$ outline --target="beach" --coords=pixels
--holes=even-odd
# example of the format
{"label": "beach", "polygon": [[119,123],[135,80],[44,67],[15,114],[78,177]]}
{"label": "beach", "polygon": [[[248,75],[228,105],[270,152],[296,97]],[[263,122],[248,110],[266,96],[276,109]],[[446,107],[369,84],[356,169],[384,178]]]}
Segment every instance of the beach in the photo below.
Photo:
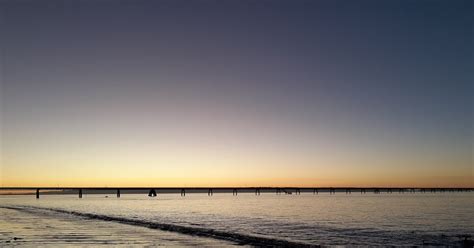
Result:
{"label": "beach", "polygon": [[18,209],[0,208],[0,246],[19,245],[50,246],[82,246],[89,245],[98,246],[102,245],[125,246],[135,245],[144,246],[188,246],[211,247],[233,246],[233,243],[215,239],[192,237],[178,233],[150,229],[145,227],[141,227],[89,219],[40,209]]}
{"label": "beach", "polygon": [[380,245],[442,245],[461,246],[463,238],[474,234],[472,223],[474,198],[472,193],[466,193],[410,194],[338,194],[334,195],[324,194],[315,195],[307,193],[300,195],[285,195],[263,194],[259,196],[248,194],[234,196],[225,193],[209,196],[202,194],[191,194],[184,197],[174,194],[162,194],[157,197],[151,198],[144,195],[122,195],[121,199],[106,195],[86,195],[81,199],[72,195],[46,195],[40,199],[34,199],[34,196],[0,196],[0,242],[1,246],[14,244],[27,245],[62,246],[101,245],[127,246],[131,245],[150,246],[198,246],[202,247],[259,246]]}

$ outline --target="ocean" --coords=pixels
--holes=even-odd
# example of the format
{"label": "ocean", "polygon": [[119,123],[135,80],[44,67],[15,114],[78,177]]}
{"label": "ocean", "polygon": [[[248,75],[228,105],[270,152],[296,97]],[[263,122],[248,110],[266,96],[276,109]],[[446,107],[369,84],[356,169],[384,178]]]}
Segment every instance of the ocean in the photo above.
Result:
{"label": "ocean", "polygon": [[229,193],[221,193],[210,196],[206,194],[187,194],[184,198],[177,194],[160,194],[152,199],[145,194],[122,194],[121,199],[111,195],[84,195],[81,200],[75,195],[42,195],[40,199],[35,199],[34,195],[12,196],[8,195],[0,196],[0,246],[11,245],[58,246],[98,246],[103,245],[126,246],[134,245],[147,246],[189,246],[212,247],[241,246],[327,246],[338,245],[361,246],[419,246],[423,245],[440,246],[461,246],[474,236],[474,192],[426,193],[361,194],[353,192],[352,194],[304,193],[300,195],[276,195],[272,193],[233,195]]}

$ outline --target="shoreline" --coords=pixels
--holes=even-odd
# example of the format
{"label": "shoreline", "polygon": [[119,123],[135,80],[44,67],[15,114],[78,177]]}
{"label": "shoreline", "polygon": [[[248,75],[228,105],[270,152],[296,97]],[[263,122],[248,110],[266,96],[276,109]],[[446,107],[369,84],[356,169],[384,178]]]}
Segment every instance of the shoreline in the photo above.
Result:
{"label": "shoreline", "polygon": [[[0,246],[7,245],[21,245],[58,246],[100,246],[104,245],[123,246],[137,245],[144,246],[181,246],[224,247],[237,245],[233,243],[216,239],[193,236],[143,227],[127,225],[119,223],[97,220],[50,211],[43,209],[31,209],[27,210],[13,207],[0,207],[0,219],[3,225],[0,226]],[[8,229],[2,229],[2,226],[8,226]]]}
{"label": "shoreline", "polygon": [[[46,197],[38,201],[30,196],[8,196],[0,197],[0,207],[10,207],[9,213],[4,213],[0,210],[0,227],[0,237],[3,231],[13,230],[18,221],[4,221],[10,217],[32,217],[19,222],[27,223],[20,229],[34,229],[39,232],[59,229],[59,234],[65,230],[72,230],[69,225],[78,225],[69,235],[77,235],[75,229],[88,231],[92,231],[93,235],[83,235],[85,239],[94,238],[96,226],[121,225],[127,224],[130,230],[121,234],[127,236],[131,233],[136,233],[135,237],[146,237],[148,232],[164,232],[175,235],[185,235],[183,239],[204,238],[218,239],[228,245],[271,246],[332,245],[429,245],[461,245],[461,237],[474,236],[474,231],[468,220],[472,213],[471,203],[474,199],[470,194],[397,194],[384,196],[356,194],[351,195],[339,194],[337,198],[326,193],[320,197],[307,194],[299,196],[279,196],[272,194],[266,194],[259,197],[248,193],[239,197],[223,194],[216,197],[195,194],[188,198],[172,195],[165,195],[152,199],[144,195],[130,195],[121,199],[109,196],[108,201],[101,195],[92,195],[79,200],[75,195]],[[414,213],[425,218],[412,218]],[[83,223],[93,223],[88,229]],[[146,231],[137,233],[135,227]],[[17,237],[14,230],[10,238]],[[9,240],[13,242],[23,242],[19,240]],[[115,235],[112,227],[111,236]],[[66,228],[55,228],[63,225]],[[60,240],[64,237],[56,235]],[[429,217],[437,216],[436,220]]]}

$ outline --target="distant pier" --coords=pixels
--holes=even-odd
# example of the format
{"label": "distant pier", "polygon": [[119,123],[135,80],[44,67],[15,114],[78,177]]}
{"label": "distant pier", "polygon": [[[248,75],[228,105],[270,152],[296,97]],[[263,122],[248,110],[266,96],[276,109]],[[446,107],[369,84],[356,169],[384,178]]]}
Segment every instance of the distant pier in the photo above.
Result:
{"label": "distant pier", "polygon": [[179,194],[183,197],[188,193],[207,193],[208,196],[213,196],[214,193],[231,193],[236,196],[240,193],[254,193],[257,197],[262,193],[272,193],[278,195],[301,195],[301,193],[307,193],[315,195],[322,193],[328,193],[331,195],[338,193],[344,193],[348,195],[357,192],[364,194],[370,193],[379,194],[384,193],[391,194],[396,191],[400,194],[409,193],[443,193],[466,192],[474,192],[474,188],[453,188],[395,187],[0,187],[0,191],[7,191],[10,193],[16,191],[26,191],[31,190],[39,200],[41,191],[51,193],[52,190],[60,194],[73,194],[75,191],[81,199],[85,193],[95,194],[103,192],[111,193],[115,192],[117,197],[120,198],[122,193],[135,194],[143,192],[147,192],[149,197],[156,197],[161,193],[174,193]]}

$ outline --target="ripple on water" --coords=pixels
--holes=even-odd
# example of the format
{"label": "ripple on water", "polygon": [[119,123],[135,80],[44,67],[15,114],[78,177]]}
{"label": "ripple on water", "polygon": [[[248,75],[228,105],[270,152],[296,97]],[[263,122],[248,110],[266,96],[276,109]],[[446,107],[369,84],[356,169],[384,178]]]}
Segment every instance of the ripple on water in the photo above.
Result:
{"label": "ripple on water", "polygon": [[63,215],[40,210],[35,213],[2,208],[0,208],[0,246],[16,244],[55,245],[105,245],[126,246],[132,244],[136,245],[153,246],[163,245],[168,246],[193,246],[214,247],[231,246],[236,244],[219,240],[189,236],[176,233],[157,230],[152,230],[142,227],[138,227],[109,222],[90,220],[73,216]]}

